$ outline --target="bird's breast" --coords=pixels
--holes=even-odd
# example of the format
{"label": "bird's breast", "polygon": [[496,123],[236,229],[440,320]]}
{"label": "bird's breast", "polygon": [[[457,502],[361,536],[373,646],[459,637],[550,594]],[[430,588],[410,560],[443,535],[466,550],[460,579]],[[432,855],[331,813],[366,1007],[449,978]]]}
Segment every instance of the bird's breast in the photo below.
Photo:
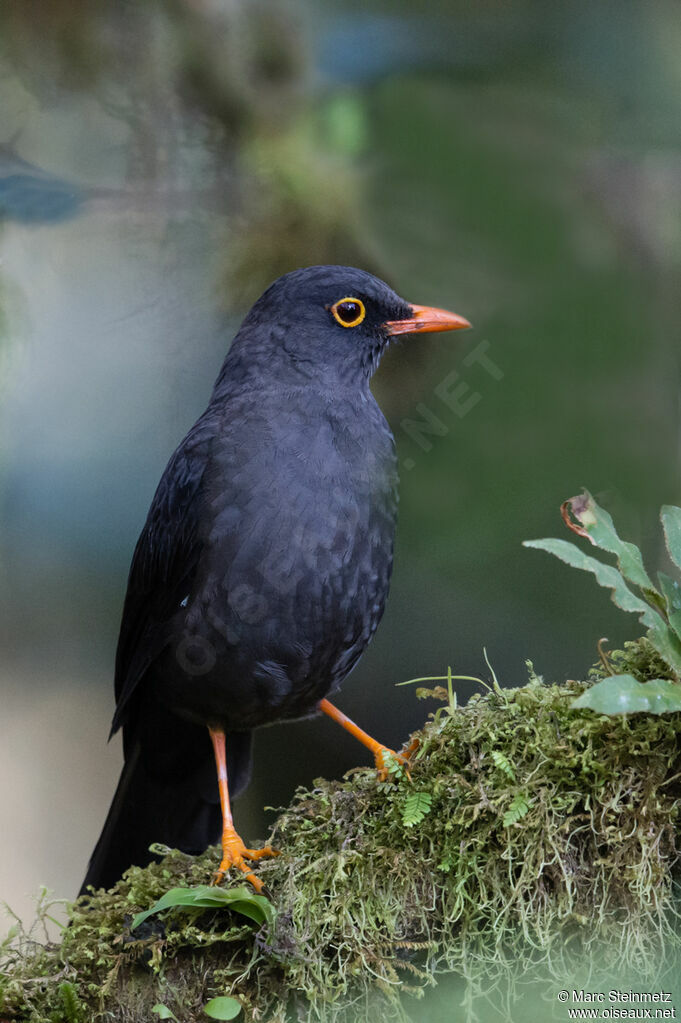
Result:
{"label": "bird's breast", "polygon": [[395,461],[391,434],[380,420],[334,422],[330,417],[317,416],[312,431],[298,420],[255,425],[241,444],[216,445],[204,497],[203,524],[205,536],[195,586],[176,618],[176,640],[197,663],[189,665],[190,688],[183,688],[190,702],[201,704],[198,717],[219,716],[231,727],[250,727],[283,717],[296,717],[310,712],[318,701],[341,682],[368,644],[382,614],[390,581],[396,508]]}

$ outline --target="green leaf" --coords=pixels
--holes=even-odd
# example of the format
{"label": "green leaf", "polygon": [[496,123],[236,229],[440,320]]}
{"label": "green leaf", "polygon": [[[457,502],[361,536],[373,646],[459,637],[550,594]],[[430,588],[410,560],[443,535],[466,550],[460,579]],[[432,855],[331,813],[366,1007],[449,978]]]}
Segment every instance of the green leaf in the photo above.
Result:
{"label": "green leaf", "polygon": [[647,638],[676,675],[681,675],[681,641],[672,629],[658,616],[656,621],[646,634]]}
{"label": "green leaf", "polygon": [[525,793],[519,792],[514,797],[508,808],[504,814],[502,821],[503,826],[507,828],[518,822],[523,817],[528,813],[531,803],[531,801]]}
{"label": "green leaf", "polygon": [[421,822],[426,815],[430,812],[432,803],[432,794],[425,792],[411,793],[405,801],[402,813],[402,820],[405,827],[411,827]]}
{"label": "green leaf", "polygon": [[402,780],[405,776],[405,770],[403,765],[393,751],[384,748],[381,752],[381,758],[383,766],[391,777],[396,780]]}
{"label": "green leaf", "polygon": [[161,1003],[157,1003],[152,1007],[151,1011],[155,1013],[163,1020],[172,1020],[178,1023],[177,1018],[172,1011],[168,1007]]}
{"label": "green leaf", "polygon": [[681,568],[681,508],[674,506],[666,505],[662,507],[660,516],[663,527],[667,549],[672,560],[677,567]]}
{"label": "green leaf", "polygon": [[657,715],[665,713],[681,711],[681,685],[667,679],[655,679],[642,684],[629,674],[620,674],[608,677],[585,691],[570,705],[576,709],[589,709],[602,714],[613,715],[644,712]]}
{"label": "green leaf", "polygon": [[267,923],[271,926],[274,921],[274,910],[268,899],[253,892],[244,886],[226,889],[216,886],[201,885],[190,888],[175,888],[168,891],[149,909],[137,914],[132,923],[132,931],[151,915],[174,908],[196,909],[194,910],[227,908],[247,917],[260,925]]}
{"label": "green leaf", "polygon": [[617,533],[611,516],[606,510],[600,507],[589,492],[585,490],[581,496],[572,498],[567,502],[575,518],[586,531],[594,544],[601,549],[616,556],[620,572],[628,581],[641,588],[655,591],[654,586],[643,565],[641,552],[635,544],[621,540]]}
{"label": "green leaf", "polygon": [[571,566],[593,573],[601,586],[612,589],[612,601],[623,610],[638,614],[641,622],[649,628],[661,621],[660,617],[651,607],[632,592],[627,585],[621,573],[614,567],[600,562],[584,553],[575,545],[565,540],[548,538],[537,540],[524,541],[522,546],[543,550],[553,554]]}
{"label": "green leaf", "polygon": [[203,1011],[206,1015],[213,1019],[222,1020],[230,1020],[234,1019],[238,1016],[242,1009],[241,1003],[237,999],[227,996],[220,996],[212,999],[204,1006]]}
{"label": "green leaf", "polygon": [[491,750],[491,757],[496,767],[509,777],[510,781],[515,781],[515,772],[508,758],[502,753],[496,750]]}
{"label": "green leaf", "polygon": [[667,618],[670,624],[677,636],[681,637],[681,586],[677,580],[671,578],[663,572],[658,572],[658,578],[661,590],[665,600]]}

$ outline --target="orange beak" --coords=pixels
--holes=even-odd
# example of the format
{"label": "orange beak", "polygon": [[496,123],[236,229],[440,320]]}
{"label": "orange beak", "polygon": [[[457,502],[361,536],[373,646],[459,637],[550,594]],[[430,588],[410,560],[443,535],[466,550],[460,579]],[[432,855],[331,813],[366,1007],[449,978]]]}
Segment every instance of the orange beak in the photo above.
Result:
{"label": "orange beak", "polygon": [[454,313],[439,308],[417,305],[412,305],[412,317],[407,319],[395,321],[389,321],[384,325],[391,336],[409,333],[421,333],[453,330],[472,327],[470,323],[464,318]]}

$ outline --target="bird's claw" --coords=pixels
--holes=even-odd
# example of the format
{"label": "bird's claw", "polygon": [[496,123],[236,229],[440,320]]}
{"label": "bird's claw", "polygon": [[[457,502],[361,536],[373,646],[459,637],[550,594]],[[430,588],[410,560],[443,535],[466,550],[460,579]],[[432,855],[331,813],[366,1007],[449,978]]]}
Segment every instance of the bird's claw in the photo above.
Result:
{"label": "bird's claw", "polygon": [[419,739],[412,739],[411,744],[399,752],[395,751],[385,746],[380,746],[375,753],[375,762],[377,770],[379,783],[387,781],[391,773],[396,773],[390,770],[390,761],[396,762],[403,768],[408,780],[411,781],[411,774],[409,769],[411,765],[411,758],[418,748],[419,744]]}
{"label": "bird's claw", "polygon": [[221,883],[230,868],[235,867],[245,873],[245,878],[255,889],[260,894],[263,890],[263,882],[252,871],[245,861],[281,855],[279,851],[267,846],[261,849],[248,849],[235,831],[224,834],[222,842],[223,854],[221,862],[211,881],[211,885],[217,885]]}

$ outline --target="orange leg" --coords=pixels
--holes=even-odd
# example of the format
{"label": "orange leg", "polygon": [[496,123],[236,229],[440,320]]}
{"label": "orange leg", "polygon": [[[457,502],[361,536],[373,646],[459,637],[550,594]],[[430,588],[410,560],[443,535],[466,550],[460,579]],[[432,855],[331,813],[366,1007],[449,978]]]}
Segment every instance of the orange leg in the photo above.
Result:
{"label": "orange leg", "polygon": [[319,704],[320,709],[350,733],[373,753],[380,781],[385,781],[389,775],[387,757],[394,756],[407,770],[407,776],[410,777],[408,768],[409,764],[409,758],[415,751],[419,743],[415,739],[405,752],[396,752],[375,740],[327,700],[323,699]]}
{"label": "orange leg", "polygon": [[252,850],[245,847],[243,841],[234,828],[228,786],[226,759],[225,733],[220,729],[209,729],[215,756],[223,820],[222,843],[222,858],[220,866],[213,879],[213,884],[219,884],[223,879],[226,872],[232,867],[236,867],[245,873],[247,879],[259,893],[263,890],[263,883],[250,869],[245,862],[246,859],[257,860],[264,857],[279,855],[277,851],[268,846],[258,850]]}

